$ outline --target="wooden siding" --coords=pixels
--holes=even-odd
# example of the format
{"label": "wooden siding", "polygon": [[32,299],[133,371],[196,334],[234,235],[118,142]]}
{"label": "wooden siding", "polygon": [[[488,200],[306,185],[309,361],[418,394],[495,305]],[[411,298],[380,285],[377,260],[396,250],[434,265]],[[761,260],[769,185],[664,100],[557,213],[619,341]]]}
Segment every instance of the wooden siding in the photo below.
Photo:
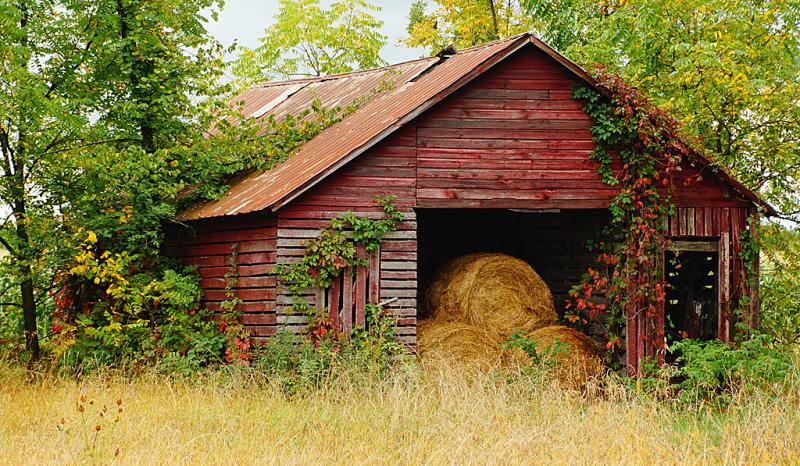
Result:
{"label": "wooden siding", "polygon": [[[276,219],[262,216],[251,216],[247,218],[220,219],[211,221],[193,222],[190,227],[173,229],[168,236],[166,251],[169,255],[181,258],[184,264],[196,267],[200,277],[200,284],[204,291],[203,305],[210,310],[219,312],[221,302],[227,300],[227,287],[230,282],[232,291],[244,302],[238,307],[243,314],[243,322],[255,339],[259,340],[275,333],[277,328],[276,309],[276,278],[274,274],[276,259],[277,237]],[[233,273],[238,273],[238,280],[233,283],[229,277]]]}
{"label": "wooden siding", "polygon": [[[369,274],[367,270],[355,271],[354,281],[344,280],[338,289],[330,290],[338,296],[318,294],[316,290],[308,290],[304,298],[308,303],[331,312],[330,303],[336,301],[342,308],[338,314],[343,318],[352,314],[344,309],[355,309],[354,319],[358,318],[358,309],[363,307],[362,299],[378,302],[397,298],[385,309],[397,318],[397,330],[401,340],[411,344],[415,343],[417,298],[416,235],[416,213],[412,210],[415,205],[416,165],[415,127],[407,126],[331,177],[323,184],[311,189],[278,212],[278,263],[291,262],[304,254],[305,241],[318,236],[321,229],[329,226],[330,218],[350,212],[363,217],[382,218],[382,209],[374,203],[376,196],[390,194],[397,197],[393,204],[406,215],[406,220],[399,225],[398,231],[389,233],[384,240],[378,253],[372,260],[377,273]],[[307,324],[306,316],[290,315],[292,298],[288,290],[279,284],[277,306],[278,320],[298,330]],[[380,285],[371,295],[361,292],[370,288],[370,278],[377,275]],[[345,301],[351,297],[356,301]]]}

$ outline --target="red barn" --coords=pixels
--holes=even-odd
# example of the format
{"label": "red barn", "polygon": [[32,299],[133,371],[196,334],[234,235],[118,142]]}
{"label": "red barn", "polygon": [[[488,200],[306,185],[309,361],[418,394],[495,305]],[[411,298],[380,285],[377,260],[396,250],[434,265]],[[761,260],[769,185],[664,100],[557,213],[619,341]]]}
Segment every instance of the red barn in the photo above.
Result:
{"label": "red barn", "polygon": [[[293,302],[289,293],[275,278],[274,267],[304,254],[304,240],[316,236],[332,217],[352,212],[360,216],[380,217],[375,195],[390,194],[406,219],[369,259],[369,265],[344,275],[329,290],[310,290],[307,299],[321,309],[333,309],[346,327],[363,323],[365,303],[390,300],[401,340],[414,345],[417,317],[425,314],[423,295],[436,269],[452,257],[474,251],[501,251],[527,260],[551,287],[558,306],[594,259],[585,246],[607,218],[607,207],[619,189],[604,183],[589,155],[595,146],[591,131],[593,121],[571,95],[575,84],[596,85],[586,72],[531,35],[526,34],[451,54],[411,61],[379,69],[259,85],[241,94],[245,113],[253,118],[280,117],[306,109],[315,98],[328,107],[345,105],[390,81],[392,85],[340,122],[324,130],[288,160],[269,171],[249,174],[234,183],[225,198],[186,209],[178,218],[188,226],[171,237],[173,252],[200,271],[206,307],[215,310],[226,297],[226,275],[233,260],[238,266],[237,296],[242,300],[243,319],[255,339],[267,338],[284,326],[302,328],[307,318],[286,312]],[[743,295],[751,296],[748,319],[757,323],[757,286],[750,286],[740,253],[740,234],[760,210],[773,211],[754,194],[700,155],[686,162],[677,177],[702,179],[674,193],[675,215],[669,219],[668,234],[681,252],[685,271],[676,279],[664,310],[678,330],[699,338],[730,338],[734,308]],[[642,354],[629,329],[628,362],[635,365]]]}

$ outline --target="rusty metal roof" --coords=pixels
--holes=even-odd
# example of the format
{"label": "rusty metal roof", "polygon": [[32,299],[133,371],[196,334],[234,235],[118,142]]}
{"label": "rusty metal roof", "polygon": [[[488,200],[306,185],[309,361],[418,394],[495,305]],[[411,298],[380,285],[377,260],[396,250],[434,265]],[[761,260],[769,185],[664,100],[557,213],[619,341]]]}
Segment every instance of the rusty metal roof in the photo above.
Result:
{"label": "rusty metal roof", "polygon": [[[185,221],[257,212],[266,209],[278,209],[430,107],[526,44],[532,44],[557,61],[593,87],[597,87],[596,81],[581,68],[532,35],[527,33],[461,51],[453,55],[415,60],[383,68],[343,74],[258,85],[244,92],[232,101],[243,103],[242,114],[259,119],[271,115],[278,118],[301,111],[309,107],[314,99],[319,99],[325,107],[345,106],[377,89],[384,81],[392,81],[394,85],[376,96],[339,122],[329,127],[299,148],[298,152],[271,170],[251,173],[238,179],[223,198],[196,205],[180,213],[177,219]],[[748,197],[761,204],[767,205],[730,176],[722,175],[739,188],[743,188]]]}

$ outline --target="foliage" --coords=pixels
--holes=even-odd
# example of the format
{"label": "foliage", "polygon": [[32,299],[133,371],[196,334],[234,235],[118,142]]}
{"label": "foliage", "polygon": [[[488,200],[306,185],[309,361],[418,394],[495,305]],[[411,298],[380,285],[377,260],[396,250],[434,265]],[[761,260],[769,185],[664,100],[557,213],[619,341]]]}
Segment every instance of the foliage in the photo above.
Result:
{"label": "foliage", "polygon": [[[125,355],[138,364],[162,358],[183,367],[200,367],[214,360],[242,359],[249,346],[234,312],[225,313],[223,326],[204,322],[209,314],[197,308],[199,300],[198,277],[164,256],[164,233],[179,209],[201,200],[217,198],[226,192],[230,177],[251,170],[265,170],[286,159],[302,144],[373,96],[364,96],[345,108],[326,109],[316,100],[308,110],[283,118],[248,119],[220,100],[231,90],[221,83],[223,50],[204,28],[208,16],[215,17],[219,4],[214,0],[164,0],[142,3],[128,0],[31,2],[2,3],[2,81],[0,85],[0,141],[7,166],[0,166],[9,176],[0,177],[0,200],[13,214],[0,231],[0,241],[10,253],[0,256],[1,275],[8,281],[2,290],[4,327],[16,330],[22,314],[30,356],[38,358],[38,337],[43,335],[63,364],[89,365],[120,361]],[[18,343],[2,335],[3,346],[16,347]]]}
{"label": "foliage", "polygon": [[[608,340],[608,348],[612,353],[621,349],[625,317],[629,315],[646,316],[651,327],[644,330],[646,336],[656,348],[663,349],[664,339],[653,325],[657,310],[664,303],[665,295],[661,279],[663,250],[668,244],[663,239],[665,219],[671,212],[671,175],[690,154],[690,149],[679,139],[679,124],[662,110],[650,104],[648,100],[618,77],[604,73],[599,79],[600,87],[610,94],[608,98],[593,90],[583,87],[575,88],[575,98],[583,101],[585,110],[594,120],[592,131],[597,147],[590,156],[600,163],[599,172],[606,183],[621,186],[609,208],[611,215],[610,224],[603,229],[603,239],[593,246],[598,250],[597,263],[570,292],[571,302],[567,303],[567,319],[574,323],[585,325],[603,312]],[[612,156],[621,162],[621,169],[612,170]]]}
{"label": "foliage", "polygon": [[799,152],[800,84],[796,78],[800,70],[797,52],[800,48],[800,7],[795,0],[743,1],[731,2],[723,0],[682,0],[668,3],[654,0],[632,0],[615,4],[584,22],[581,38],[565,51],[568,56],[583,64],[602,63],[623,76],[634,86],[646,89],[653,101],[680,119],[689,134],[697,137],[699,145],[753,190],[761,192],[784,213],[790,215],[798,211]]}
{"label": "foliage", "polygon": [[685,401],[710,401],[714,399],[718,403],[728,401],[731,395],[751,394],[761,387],[767,387],[784,383],[792,369],[792,355],[785,348],[773,346],[768,335],[755,334],[735,345],[715,340],[710,341],[684,340],[675,343],[669,350],[679,354],[677,371],[674,372],[680,381],[677,386],[681,389],[680,398]]}
{"label": "foliage", "polygon": [[514,349],[518,349],[524,352],[530,360],[532,369],[540,371],[550,371],[556,368],[560,362],[557,356],[562,353],[571,351],[569,345],[563,342],[557,341],[547,347],[542,347],[533,339],[523,333],[513,333],[507,341],[501,343],[501,349],[506,351]]}
{"label": "foliage", "polygon": [[327,9],[321,6],[319,0],[281,0],[279,13],[274,18],[275,24],[267,28],[259,46],[254,49],[243,48],[233,67],[233,72],[240,80],[240,84],[244,86],[257,82],[281,78],[285,79],[295,75],[319,76],[375,67],[384,63],[379,54],[387,38],[378,32],[384,23],[374,18],[371,13],[381,10],[364,0],[340,0],[332,2]]}
{"label": "foliage", "polygon": [[409,15],[408,36],[403,42],[410,47],[424,46],[436,54],[452,43],[457,49],[466,48],[527,31],[531,28],[531,22],[528,16],[523,14],[523,10],[518,1],[491,0],[478,2],[473,0],[435,0],[435,10],[426,14],[427,0],[417,0],[411,6]]}
{"label": "foliage", "polygon": [[800,277],[800,230],[786,228],[779,224],[773,223],[762,226],[760,239],[761,245],[761,268],[760,272],[761,330],[771,336],[778,344],[800,344],[800,288],[798,288],[798,277]]}
{"label": "foliage", "polygon": [[168,360],[182,359],[187,367],[199,368],[221,360],[227,341],[226,337],[209,318],[210,314],[200,308],[201,291],[194,276],[167,269],[158,281],[148,273],[131,273],[129,266],[135,259],[126,253],[112,254],[107,251],[99,254],[94,251],[95,240],[91,233],[83,248],[83,253],[76,258],[77,264],[69,272],[74,284],[80,284],[85,278],[103,290],[94,303],[85,303],[82,309],[76,309],[72,297],[78,293],[67,287],[62,288],[56,300],[52,330],[55,337],[53,344],[56,357],[67,367],[83,370],[89,370],[107,365],[132,364],[139,365],[153,363],[164,358]]}
{"label": "foliage", "polygon": [[306,242],[306,254],[297,262],[290,264],[278,264],[276,271],[279,277],[295,295],[295,306],[304,309],[304,305],[298,298],[304,290],[319,286],[325,288],[330,287],[333,281],[346,268],[358,265],[366,265],[366,258],[357,255],[357,245],[363,245],[367,252],[377,250],[383,237],[388,233],[395,230],[404,217],[402,213],[398,212],[393,203],[394,196],[378,196],[375,202],[383,208],[384,218],[376,220],[358,217],[351,213],[332,219],[329,227],[322,230],[319,237]]}
{"label": "foliage", "polygon": [[395,340],[394,319],[375,304],[368,304],[365,310],[366,327],[356,327],[349,336],[330,330],[334,328],[323,319],[318,319],[311,327],[308,335],[304,336],[286,331],[279,332],[263,347],[257,350],[253,362],[253,368],[289,394],[301,393],[314,388],[319,388],[337,378],[346,377],[365,377],[369,380],[387,377],[397,364],[401,364],[409,352]]}

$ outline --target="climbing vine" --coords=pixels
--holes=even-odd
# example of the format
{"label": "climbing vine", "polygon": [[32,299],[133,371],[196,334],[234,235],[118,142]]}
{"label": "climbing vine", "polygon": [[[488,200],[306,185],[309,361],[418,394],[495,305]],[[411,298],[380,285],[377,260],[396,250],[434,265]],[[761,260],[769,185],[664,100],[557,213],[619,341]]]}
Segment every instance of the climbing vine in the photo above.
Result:
{"label": "climbing vine", "polygon": [[225,361],[229,363],[235,362],[245,364],[249,362],[251,356],[250,351],[249,335],[242,322],[242,314],[240,308],[243,300],[237,296],[235,289],[239,284],[239,268],[238,264],[239,248],[239,242],[234,242],[231,246],[231,255],[229,261],[229,267],[224,275],[225,285],[225,300],[220,303],[220,313],[217,317],[218,330],[226,337],[227,343],[224,354]]}
{"label": "climbing vine", "polygon": [[366,264],[367,259],[357,254],[358,245],[363,245],[368,252],[375,251],[386,234],[397,229],[398,224],[405,219],[403,214],[399,212],[393,204],[395,196],[377,196],[375,202],[383,208],[384,217],[377,220],[357,216],[351,213],[331,219],[330,226],[322,230],[319,237],[306,241],[306,253],[298,262],[290,264],[279,264],[276,273],[294,295],[294,310],[306,310],[308,306],[302,299],[303,290],[316,287],[328,288],[345,268]]}
{"label": "climbing vine", "polygon": [[671,200],[673,174],[681,169],[680,162],[690,154],[690,148],[679,138],[679,124],[664,111],[650,104],[644,96],[617,76],[601,71],[598,79],[600,92],[583,86],[574,88],[574,98],[583,102],[584,109],[594,120],[592,131],[597,146],[590,156],[599,163],[599,173],[605,183],[619,187],[619,191],[610,204],[610,222],[602,231],[600,240],[589,244],[597,253],[595,263],[584,275],[580,283],[572,288],[566,307],[566,318],[575,325],[586,329],[591,321],[604,324],[608,340],[607,348],[612,357],[623,349],[623,334],[627,316],[646,316],[648,325],[642,338],[649,341],[658,349],[664,346],[663,332],[654,323],[659,307],[664,304],[663,250],[670,245],[664,238],[667,217],[675,210]]}

